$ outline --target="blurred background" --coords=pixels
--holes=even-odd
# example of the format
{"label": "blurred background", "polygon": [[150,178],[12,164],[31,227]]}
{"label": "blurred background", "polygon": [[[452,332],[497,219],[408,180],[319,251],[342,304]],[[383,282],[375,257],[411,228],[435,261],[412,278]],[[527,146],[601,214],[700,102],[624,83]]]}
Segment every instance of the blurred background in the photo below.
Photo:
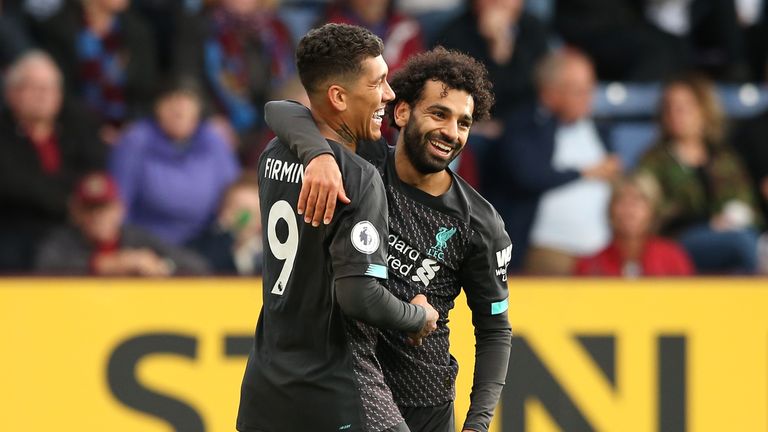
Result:
{"label": "blurred background", "polygon": [[468,53],[486,63],[497,95],[492,120],[474,125],[468,147],[452,166],[498,208],[515,245],[510,273],[536,275],[749,275],[768,271],[768,238],[761,236],[768,213],[768,5],[763,0],[445,0],[337,0],[331,1],[261,0],[2,0],[0,7],[0,67],[3,93],[0,105],[0,274],[162,275],[183,274],[251,275],[260,273],[260,226],[254,169],[261,151],[272,136],[263,119],[263,105],[267,100],[287,98],[307,102],[294,67],[294,45],[311,27],[330,21],[366,26],[385,40],[385,58],[394,74],[411,55],[438,45]]}
{"label": "blurred background", "polygon": [[[768,430],[768,395],[765,293],[768,253],[768,0],[0,0],[0,299],[0,316],[10,331],[0,346],[21,354],[0,367],[23,390],[31,368],[32,340],[67,320],[58,351],[75,350],[67,362],[101,368],[125,335],[137,329],[195,329],[198,339],[232,330],[247,340],[258,313],[258,278],[220,281],[200,276],[259,277],[261,270],[261,228],[256,166],[261,151],[273,136],[262,118],[265,101],[288,98],[308,103],[293,64],[295,43],[312,27],[329,21],[363,25],[384,39],[384,56],[393,74],[412,55],[438,45],[468,53],[487,65],[497,98],[490,120],[474,124],[468,145],[452,166],[499,210],[514,245],[510,267],[511,317],[516,334],[510,371],[531,371],[510,377],[502,406],[503,430]],[[238,359],[226,395],[236,394],[244,360],[242,345],[225,337],[223,352]],[[111,387],[111,396],[138,412],[156,412],[152,405],[135,405],[129,379]],[[455,325],[460,357],[473,343],[468,319]],[[99,351],[90,353],[83,329],[103,326]],[[194,303],[238,312],[216,312],[204,326]],[[744,423],[717,423],[722,408],[736,409]],[[201,430],[198,424],[168,421],[169,430]],[[177,342],[162,338],[147,343],[161,351]],[[97,418],[68,430],[97,430]],[[151,277],[119,281],[88,276]],[[661,276],[697,277],[644,281],[634,279]],[[74,325],[62,304],[81,315]],[[716,376],[723,369],[736,376],[731,382]],[[213,387],[197,381],[191,388],[204,392]],[[150,430],[139,422],[126,430]],[[141,314],[156,305],[155,318]],[[230,418],[214,410],[225,426]],[[161,283],[168,276],[188,276]]]}

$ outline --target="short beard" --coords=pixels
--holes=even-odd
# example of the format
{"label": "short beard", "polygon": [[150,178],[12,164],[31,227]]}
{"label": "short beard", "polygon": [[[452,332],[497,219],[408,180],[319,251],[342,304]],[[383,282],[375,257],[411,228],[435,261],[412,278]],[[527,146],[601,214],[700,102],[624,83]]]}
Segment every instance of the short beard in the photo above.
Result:
{"label": "short beard", "polygon": [[[411,117],[402,132],[405,152],[413,167],[421,174],[432,174],[440,172],[446,169],[451,162],[460,154],[463,149],[455,150],[451,159],[445,162],[437,159],[431,158],[427,151],[427,146],[431,146],[428,140],[429,136],[421,134],[415,122]],[[443,141],[456,147],[454,143],[444,137],[440,137]]]}

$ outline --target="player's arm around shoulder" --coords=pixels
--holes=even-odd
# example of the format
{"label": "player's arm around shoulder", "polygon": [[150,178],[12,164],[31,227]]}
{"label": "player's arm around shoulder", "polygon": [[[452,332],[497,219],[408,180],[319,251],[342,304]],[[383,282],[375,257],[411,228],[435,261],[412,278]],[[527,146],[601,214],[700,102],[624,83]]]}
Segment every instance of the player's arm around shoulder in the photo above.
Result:
{"label": "player's arm around shoulder", "polygon": [[289,101],[270,101],[265,106],[265,120],[276,136],[296,154],[305,166],[304,177],[297,205],[297,213],[304,216],[304,221],[317,228],[321,222],[326,225],[330,224],[336,209],[337,200],[348,205],[350,201],[343,186],[341,173],[332,149],[315,124],[309,109],[297,102]]}

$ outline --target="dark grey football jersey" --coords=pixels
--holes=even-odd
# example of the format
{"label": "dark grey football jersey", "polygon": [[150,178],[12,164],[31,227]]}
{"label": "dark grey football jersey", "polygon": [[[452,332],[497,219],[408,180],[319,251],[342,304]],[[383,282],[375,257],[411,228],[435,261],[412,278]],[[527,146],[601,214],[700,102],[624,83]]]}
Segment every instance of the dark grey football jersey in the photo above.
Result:
{"label": "dark grey football jersey", "polygon": [[259,175],[264,245],[263,303],[256,330],[254,346],[248,361],[243,381],[237,425],[240,431],[280,432],[287,431],[379,431],[403,422],[374,355],[378,332],[366,325],[344,317],[334,297],[334,280],[344,277],[365,275],[386,279],[387,233],[387,210],[383,183],[375,168],[337,143],[329,141],[343,175],[345,189],[352,200],[351,204],[339,208],[330,225],[314,228],[300,220],[295,210],[303,177],[303,165],[279,140],[272,140],[260,158]]}
{"label": "dark grey football jersey", "polygon": [[389,211],[389,255],[387,259],[390,276],[388,287],[393,294],[405,301],[423,293],[440,315],[437,330],[418,347],[407,346],[403,333],[382,330],[377,355],[397,404],[403,406],[434,406],[453,400],[455,396],[455,381],[459,366],[449,351],[448,313],[454,306],[454,301],[463,288],[474,315],[489,316],[502,314],[507,310],[508,292],[506,271],[510,259],[512,246],[501,219],[493,207],[459,176],[450,173],[453,181],[449,191],[437,198],[400,181],[396,173],[393,150],[382,151],[382,145],[371,144],[360,148],[357,152],[378,167],[386,186]]}

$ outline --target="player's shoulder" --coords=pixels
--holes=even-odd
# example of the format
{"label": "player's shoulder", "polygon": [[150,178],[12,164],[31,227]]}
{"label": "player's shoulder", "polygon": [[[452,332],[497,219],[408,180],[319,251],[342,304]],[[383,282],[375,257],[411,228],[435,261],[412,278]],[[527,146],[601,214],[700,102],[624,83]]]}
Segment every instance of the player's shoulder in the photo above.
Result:
{"label": "player's shoulder", "polygon": [[453,173],[453,178],[460,195],[464,201],[469,214],[470,225],[475,229],[484,230],[504,231],[504,225],[500,215],[492,204],[487,201],[484,197],[465,180],[457,174]]}
{"label": "player's shoulder", "polygon": [[279,158],[294,161],[298,161],[298,157],[291,152],[289,147],[280,140],[279,138],[275,137],[268,142],[261,154],[259,158],[260,165],[266,158]]}
{"label": "player's shoulder", "polygon": [[383,183],[377,170],[370,162],[346,148],[343,145],[328,139],[329,146],[333,152],[340,169],[344,182],[345,190],[349,193],[362,192],[368,190],[371,186],[383,188]]}

